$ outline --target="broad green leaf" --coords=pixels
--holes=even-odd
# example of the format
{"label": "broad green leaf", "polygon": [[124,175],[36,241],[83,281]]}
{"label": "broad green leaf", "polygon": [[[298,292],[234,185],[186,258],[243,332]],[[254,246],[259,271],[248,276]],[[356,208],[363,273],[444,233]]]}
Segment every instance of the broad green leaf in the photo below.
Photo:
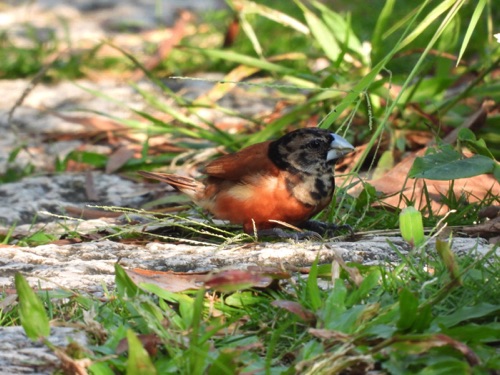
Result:
{"label": "broad green leaf", "polygon": [[394,325],[382,324],[377,324],[369,327],[362,332],[366,335],[367,335],[383,339],[386,339],[393,336],[396,333],[397,329]]}
{"label": "broad green leaf", "polygon": [[324,352],[324,348],[322,344],[318,341],[314,340],[311,340],[303,345],[303,348],[300,353],[302,357],[299,357],[299,359],[304,360],[309,360]]}
{"label": "broad green leaf", "polygon": [[473,151],[474,153],[485,156],[491,159],[494,159],[494,156],[488,148],[484,140],[485,139],[477,139],[474,133],[470,129],[466,128],[461,128],[458,134],[458,139],[461,145],[465,146]]}
{"label": "broad green leaf", "polygon": [[458,152],[454,150],[450,147],[443,147],[440,152],[427,155],[423,157],[417,157],[409,173],[409,178],[424,178],[432,180],[448,180],[466,178],[489,173],[493,173],[495,162],[490,158],[480,155],[475,155],[470,158],[465,158]]}
{"label": "broad green leaf", "polygon": [[15,284],[17,293],[19,297],[19,314],[22,326],[27,336],[34,341],[50,335],[50,329],[49,320],[42,302],[36,293],[31,288],[26,280],[20,273],[16,273],[15,278]]}
{"label": "broad green leaf", "polygon": [[436,323],[445,327],[452,327],[464,321],[474,319],[481,318],[490,314],[500,312],[500,305],[496,305],[485,303],[481,303],[474,306],[465,306],[459,309],[453,314],[436,318]]}
{"label": "broad green leaf", "polygon": [[472,35],[475,29],[483,11],[488,0],[478,0],[473,14],[471,18],[465,35],[462,44],[457,61],[456,62],[456,66],[458,66],[467,47],[470,41]]}
{"label": "broad green leaf", "polygon": [[500,181],[500,165],[497,163],[495,163],[493,174],[495,178],[499,183]]}
{"label": "broad green leaf", "polygon": [[158,373],[150,358],[147,352],[144,348],[141,342],[137,337],[133,331],[129,329],[127,332],[128,349],[129,357],[128,355],[127,369],[126,374],[129,375],[154,375]]}
{"label": "broad green leaf", "polygon": [[403,331],[410,329],[413,325],[416,319],[418,311],[418,307],[419,303],[418,298],[410,291],[407,288],[403,288],[399,295],[399,309],[400,315],[397,324],[398,329]]}
{"label": "broad green leaf", "polygon": [[335,323],[346,310],[346,303],[347,289],[343,280],[338,278],[335,282],[334,286],[329,292],[328,296],[325,301],[323,309],[319,313],[320,319],[325,326],[325,328],[331,329],[331,326],[335,324]]}
{"label": "broad green leaf", "polygon": [[429,303],[422,308],[419,308],[417,316],[415,321],[411,329],[415,332],[423,332],[427,330],[430,326],[434,319],[434,315],[432,313],[432,307]]}
{"label": "broad green leaf", "polygon": [[435,357],[433,363],[425,367],[419,374],[422,375],[438,375],[461,374],[470,374],[471,370],[469,366],[465,361],[459,359],[448,357],[442,359],[444,360],[440,360]]}
{"label": "broad green leaf", "polygon": [[[175,326],[179,327],[183,329],[187,329],[190,325],[192,321],[194,300],[190,297],[184,294],[178,293],[173,293],[166,290],[157,285],[153,284],[145,283],[140,283],[140,287],[144,290],[152,293],[165,300],[170,302],[179,303],[179,311],[174,313],[170,313],[170,318]],[[169,308],[166,304],[163,308],[170,310],[170,306]]]}
{"label": "broad green leaf", "polygon": [[89,164],[97,168],[101,168],[105,167],[108,160],[108,157],[104,155],[92,152],[80,151],[73,151],[65,158],[68,160],[72,160],[81,163]]}
{"label": "broad green leaf", "polygon": [[358,288],[351,293],[346,300],[346,305],[351,306],[358,303],[361,303],[363,299],[367,298],[370,291],[371,291],[379,285],[380,275],[380,269],[375,269],[366,276],[361,283]]}
{"label": "broad green leaf", "polygon": [[493,323],[469,324],[465,325],[461,325],[451,328],[443,330],[443,333],[457,340],[465,342],[496,342],[500,336],[500,322],[491,322]]}
{"label": "broad green leaf", "polygon": [[31,245],[35,245],[36,246],[46,244],[51,242],[57,239],[57,237],[51,234],[39,231],[31,235],[23,240]]}
{"label": "broad green leaf", "polygon": [[115,375],[115,372],[113,371],[108,363],[100,362],[94,362],[89,366],[88,370],[89,369],[92,375]]}
{"label": "broad green leaf", "polygon": [[116,289],[119,296],[124,297],[132,297],[140,293],[140,289],[135,284],[125,271],[120,265],[116,263],[115,266],[115,279]]}
{"label": "broad green leaf", "polygon": [[219,355],[214,361],[208,370],[207,374],[211,375],[232,374],[241,373],[238,371],[241,354],[241,350],[228,348],[221,350]]}
{"label": "broad green leaf", "polygon": [[328,325],[325,325],[325,328],[345,333],[350,334],[357,332],[357,331],[364,326],[361,323],[365,321],[367,316],[370,316],[370,312],[366,312],[374,307],[371,305],[356,305],[351,307],[345,311],[336,319],[331,319]]}
{"label": "broad green leaf", "polygon": [[368,209],[373,202],[376,201],[377,197],[377,192],[374,186],[368,183],[364,183],[363,188],[355,202],[355,207],[358,212],[363,212],[363,211]]}
{"label": "broad green leaf", "polygon": [[254,292],[248,291],[239,292],[233,293],[228,296],[224,299],[225,304],[231,306],[243,308],[244,307],[253,305],[266,303],[267,300],[259,296],[256,296]]}

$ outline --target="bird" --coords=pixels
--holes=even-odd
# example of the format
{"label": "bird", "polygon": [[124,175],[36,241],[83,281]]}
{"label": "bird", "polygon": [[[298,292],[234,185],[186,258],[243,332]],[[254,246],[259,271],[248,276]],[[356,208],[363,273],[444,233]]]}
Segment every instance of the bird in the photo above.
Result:
{"label": "bird", "polygon": [[[172,174],[144,171],[137,171],[141,176],[166,183],[185,194],[196,204],[209,212],[216,218],[240,225],[247,234],[270,235],[286,237],[278,222],[283,222],[304,229],[311,229],[315,232],[325,231],[326,225],[309,219],[321,211],[331,202],[335,188],[334,167],[337,161],[355,149],[346,139],[325,129],[319,128],[301,128],[290,132],[277,139],[251,145],[235,153],[224,155],[208,163],[200,170],[207,176],[199,179]],[[292,238],[298,238],[295,234]]]}

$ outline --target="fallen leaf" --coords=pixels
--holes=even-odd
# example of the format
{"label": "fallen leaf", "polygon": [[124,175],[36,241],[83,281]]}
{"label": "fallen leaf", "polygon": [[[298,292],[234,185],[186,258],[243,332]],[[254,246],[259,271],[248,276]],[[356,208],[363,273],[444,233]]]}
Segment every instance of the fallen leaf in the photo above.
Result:
{"label": "fallen leaf", "polygon": [[485,207],[481,209],[478,213],[478,217],[481,219],[487,218],[492,219],[500,216],[500,206],[495,206],[491,206]]}
{"label": "fallen leaf", "polygon": [[236,39],[239,34],[240,28],[239,19],[236,15],[230,23],[226,31],[222,47],[225,48],[231,47],[234,43]]}
{"label": "fallen leaf", "polygon": [[[163,40],[159,45],[155,55],[148,60],[143,65],[145,70],[150,71],[160,64],[170,53],[173,48],[178,44],[179,44],[186,34],[187,24],[193,20],[193,14],[185,10],[181,10],[179,17],[172,29],[169,37]],[[143,77],[144,73],[143,69],[137,69],[132,76],[132,80],[137,80]]]}
{"label": "fallen leaf", "polygon": [[7,312],[11,310],[13,306],[17,305],[17,300],[18,296],[14,289],[13,293],[6,296],[1,300],[0,301],[0,309],[2,312],[2,314],[7,314]]}
{"label": "fallen leaf", "polygon": [[136,268],[134,269],[125,270],[128,276],[133,280],[135,284],[143,283],[154,284],[165,290],[172,292],[181,292],[187,290],[195,290],[200,288],[201,284],[200,282],[204,280],[205,274],[201,275],[195,273],[191,274],[187,273],[178,274],[180,273],[155,271]]}
{"label": "fallen leaf", "polygon": [[[406,158],[399,163],[391,170],[378,179],[368,182],[380,192],[389,197],[381,199],[381,202],[389,206],[402,208],[406,207],[406,201],[415,202],[415,207],[420,210],[426,207],[427,204],[425,192],[426,187],[431,201],[431,208],[434,214],[438,215],[446,213],[449,209],[442,201],[442,196],[447,196],[449,190],[451,185],[451,181],[442,181],[423,179],[407,179],[408,172],[411,168],[416,157],[425,155],[426,149],[422,149]],[[454,194],[459,197],[464,193],[468,195],[469,203],[478,202],[482,200],[489,194],[500,196],[500,185],[492,175],[481,175],[468,178],[454,180],[453,189]],[[360,192],[363,186],[358,186],[349,190],[350,193],[355,195]]]}
{"label": "fallen leaf", "polygon": [[270,277],[274,279],[289,279],[292,277],[291,273],[281,268],[272,266],[249,266],[248,265],[247,270],[253,272],[257,272]]}
{"label": "fallen leaf", "polygon": [[85,190],[88,200],[93,201],[97,201],[99,200],[99,196],[96,189],[93,177],[93,172],[89,170],[87,170],[85,174]]}
{"label": "fallen leaf", "polygon": [[346,342],[351,340],[352,336],[349,335],[342,332],[324,329],[319,329],[311,328],[307,330],[311,335],[320,339],[325,340],[330,340],[342,342]]}
{"label": "fallen leaf", "polygon": [[495,237],[500,234],[500,216],[493,219],[486,221],[483,223],[471,226],[467,226],[460,229],[466,233],[470,236],[478,236],[486,238]]}
{"label": "fallen leaf", "polygon": [[300,305],[300,303],[292,301],[280,300],[276,300],[272,302],[271,301],[271,305],[288,311],[299,317],[303,321],[312,325],[316,324],[316,316],[314,313]]}
{"label": "fallen leaf", "polygon": [[67,214],[71,216],[85,219],[89,219],[110,218],[115,218],[124,214],[121,212],[113,212],[94,209],[85,208],[70,206],[65,206],[64,209]]}
{"label": "fallen leaf", "polygon": [[258,272],[256,272],[234,269],[236,270],[225,270],[211,274],[204,279],[205,286],[220,291],[229,292],[256,287],[263,288],[269,286],[273,280],[273,279]]}
{"label": "fallen leaf", "polygon": [[106,165],[105,172],[109,174],[115,172],[128,162],[134,155],[135,151],[129,147],[124,146],[119,148],[111,154],[108,158]]}
{"label": "fallen leaf", "polygon": [[[147,351],[150,356],[155,356],[157,352],[159,346],[162,342],[160,338],[155,334],[138,334],[137,337],[146,351]],[[116,348],[115,353],[119,355],[124,353],[128,351],[128,342],[127,338],[123,338],[118,344]]]}

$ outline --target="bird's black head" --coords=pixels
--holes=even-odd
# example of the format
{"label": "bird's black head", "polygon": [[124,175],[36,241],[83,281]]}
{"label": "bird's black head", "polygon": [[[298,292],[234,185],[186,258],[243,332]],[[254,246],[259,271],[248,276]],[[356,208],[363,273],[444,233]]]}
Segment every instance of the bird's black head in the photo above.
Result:
{"label": "bird's black head", "polygon": [[288,133],[270,144],[269,151],[269,157],[280,169],[287,170],[293,173],[301,172],[307,174],[315,174],[324,173],[330,170],[337,160],[354,150],[353,146],[343,138],[324,129],[316,128],[305,128]]}

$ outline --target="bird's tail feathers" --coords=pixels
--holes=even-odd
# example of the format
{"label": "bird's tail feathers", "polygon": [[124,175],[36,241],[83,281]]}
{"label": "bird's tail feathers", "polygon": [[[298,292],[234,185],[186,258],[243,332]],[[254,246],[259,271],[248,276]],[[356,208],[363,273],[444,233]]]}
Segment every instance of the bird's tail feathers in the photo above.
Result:
{"label": "bird's tail feathers", "polygon": [[172,174],[153,172],[141,171],[137,172],[142,176],[150,179],[154,179],[168,184],[180,191],[193,198],[204,189],[204,184],[192,178]]}

